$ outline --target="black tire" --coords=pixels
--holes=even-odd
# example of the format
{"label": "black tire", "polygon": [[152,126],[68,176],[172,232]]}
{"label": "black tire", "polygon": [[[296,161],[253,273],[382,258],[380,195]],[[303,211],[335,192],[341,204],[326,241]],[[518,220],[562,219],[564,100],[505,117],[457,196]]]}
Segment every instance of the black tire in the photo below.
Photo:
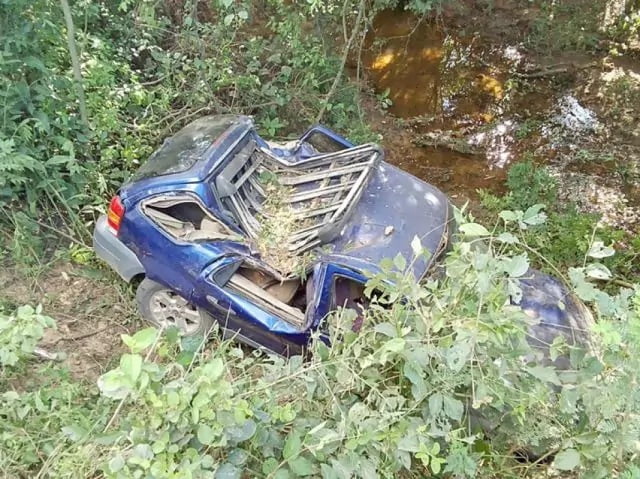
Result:
{"label": "black tire", "polygon": [[139,285],[136,292],[136,300],[139,312],[143,319],[158,328],[167,328],[173,326],[177,327],[182,335],[186,337],[205,337],[210,331],[214,323],[212,317],[189,303],[174,291],[163,285],[146,278]]}

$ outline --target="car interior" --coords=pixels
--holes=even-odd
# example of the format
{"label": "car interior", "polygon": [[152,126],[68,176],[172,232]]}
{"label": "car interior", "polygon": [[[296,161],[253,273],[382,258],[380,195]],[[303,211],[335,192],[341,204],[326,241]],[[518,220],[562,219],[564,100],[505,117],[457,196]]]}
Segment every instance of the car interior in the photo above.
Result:
{"label": "car interior", "polygon": [[229,290],[245,297],[258,306],[295,326],[302,327],[305,323],[305,312],[307,304],[307,291],[306,284],[300,278],[281,280],[264,271],[248,265],[244,263],[229,280],[224,287]]}
{"label": "car interior", "polygon": [[183,241],[194,241],[237,240],[241,238],[235,233],[209,213],[205,209],[193,195],[186,195],[164,196],[155,197],[142,203],[142,211],[157,225],[164,231],[174,238]]}

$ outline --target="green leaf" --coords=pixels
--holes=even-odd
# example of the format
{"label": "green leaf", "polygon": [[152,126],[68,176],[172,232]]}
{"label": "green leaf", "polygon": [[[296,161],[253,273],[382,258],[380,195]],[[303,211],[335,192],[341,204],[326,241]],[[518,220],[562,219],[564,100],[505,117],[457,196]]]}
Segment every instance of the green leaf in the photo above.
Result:
{"label": "green leaf", "polygon": [[131,390],[131,385],[129,380],[120,369],[114,369],[106,373],[99,377],[97,383],[99,388],[104,396],[114,399],[122,399],[126,397]]}
{"label": "green leaf", "polygon": [[509,210],[505,210],[500,212],[499,217],[505,221],[506,222],[511,222],[519,220],[518,219],[518,215],[514,212]]}
{"label": "green leaf", "polygon": [[339,476],[335,469],[330,465],[325,463],[320,464],[321,471],[321,475],[322,479],[337,479],[344,476],[341,475]]}
{"label": "green leaf", "polygon": [[605,246],[602,241],[595,241],[592,245],[587,254],[588,256],[599,259],[612,256],[616,253],[612,246]]}
{"label": "green leaf", "polygon": [[271,474],[276,470],[279,465],[279,462],[274,458],[272,457],[267,459],[263,462],[262,469],[263,474],[267,475],[267,476]]}
{"label": "green leaf", "polygon": [[384,350],[390,351],[395,353],[399,352],[403,350],[405,345],[405,340],[402,338],[393,338],[385,343],[384,346]]}
{"label": "green leaf", "polygon": [[220,358],[214,358],[205,364],[203,368],[203,374],[210,379],[215,380],[221,377],[224,371],[224,361]]}
{"label": "green leaf", "polygon": [[272,479],[289,479],[291,476],[287,467],[283,467],[279,469],[278,469],[272,477],[274,478]]}
{"label": "green leaf", "polygon": [[118,456],[114,456],[110,461],[109,460],[108,467],[111,473],[116,473],[119,471],[124,467],[125,463],[124,458],[120,455],[116,455]]}
{"label": "green leaf", "polygon": [[299,476],[308,476],[314,473],[313,463],[309,460],[303,456],[299,456],[294,459],[287,462],[292,472]]}
{"label": "green leaf", "polygon": [[553,466],[558,470],[569,471],[574,469],[580,465],[581,461],[580,454],[576,449],[570,448],[562,451],[557,454],[553,462]]}
{"label": "green leaf", "polygon": [[545,213],[541,211],[545,206],[544,204],[537,204],[530,207],[524,212],[523,217],[523,222],[527,224],[532,226],[542,224],[546,221],[547,217]]}
{"label": "green leaf", "polygon": [[406,263],[406,259],[399,253],[394,257],[393,262],[394,266],[400,271],[404,271],[407,265]]}
{"label": "green leaf", "polygon": [[242,470],[230,463],[226,462],[219,467],[216,471],[214,475],[214,479],[240,479]]}
{"label": "green leaf", "polygon": [[531,375],[540,380],[544,382],[549,382],[555,385],[561,385],[560,381],[554,368],[549,366],[541,366],[540,365],[536,366],[527,368],[527,370]]}
{"label": "green leaf", "polygon": [[529,262],[526,254],[521,254],[508,259],[505,262],[505,271],[509,276],[513,278],[517,278],[523,276],[529,269]]}
{"label": "green leaf", "polygon": [[74,442],[79,440],[86,436],[87,430],[76,424],[66,426],[61,429],[62,433]]}
{"label": "green leaf", "polygon": [[136,354],[122,354],[120,361],[120,368],[123,372],[131,381],[134,385],[140,374],[142,369],[143,359],[140,355]]}
{"label": "green leaf", "polygon": [[376,325],[375,324],[374,331],[382,334],[388,337],[393,338],[397,336],[397,331],[395,326],[387,322],[383,322],[385,323],[380,323]]}
{"label": "green leaf", "polygon": [[158,333],[157,329],[150,327],[151,328],[146,328],[137,332],[132,336],[126,335],[122,335],[122,339],[125,344],[129,347],[132,353],[138,353],[151,346],[155,341]]}
{"label": "green leaf", "polygon": [[501,242],[507,244],[515,244],[519,243],[519,241],[517,237],[511,233],[507,232],[502,232],[496,239]]}
{"label": "green leaf", "polygon": [[165,331],[165,336],[167,340],[167,341],[170,345],[174,345],[178,344],[179,339],[179,334],[180,330],[177,327],[173,326],[169,326]]}
{"label": "green leaf", "polygon": [[450,396],[444,396],[443,399],[444,413],[450,418],[456,421],[460,421],[462,418],[464,407],[463,403],[461,401]]}
{"label": "green leaf", "polygon": [[477,223],[467,223],[460,225],[459,230],[466,236],[474,237],[479,236],[489,236],[490,232],[483,226]]}
{"label": "green leaf", "polygon": [[283,450],[283,458],[288,461],[293,458],[299,455],[302,449],[302,442],[299,433],[295,432],[290,433],[285,442]]}
{"label": "green leaf", "polygon": [[216,438],[216,434],[210,426],[206,424],[200,424],[198,428],[197,435],[198,441],[205,445],[212,445]]}
{"label": "green leaf", "polygon": [[442,465],[447,461],[443,458],[433,457],[431,459],[431,469],[433,473],[437,475],[441,470]]}
{"label": "green leaf", "polygon": [[198,336],[183,336],[180,340],[180,344],[183,351],[193,353],[197,352],[204,344],[203,338]]}
{"label": "green leaf", "polygon": [[612,278],[612,274],[610,270],[604,265],[599,263],[593,263],[586,266],[585,272],[586,276],[593,279],[602,280],[607,280]]}
{"label": "green leaf", "polygon": [[447,366],[453,371],[457,372],[461,371],[464,366],[471,356],[473,347],[467,339],[456,343],[446,351],[445,356]]}
{"label": "green leaf", "polygon": [[443,406],[443,395],[440,393],[435,393],[429,397],[429,412],[432,418],[437,416],[442,410]]}

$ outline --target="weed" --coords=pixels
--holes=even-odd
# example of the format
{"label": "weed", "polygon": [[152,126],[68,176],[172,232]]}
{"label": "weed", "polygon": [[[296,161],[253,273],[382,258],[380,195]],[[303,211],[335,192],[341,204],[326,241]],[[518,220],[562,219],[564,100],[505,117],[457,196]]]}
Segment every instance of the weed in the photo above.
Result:
{"label": "weed", "polygon": [[523,123],[519,125],[514,134],[518,140],[522,140],[530,136],[539,130],[542,123],[540,120],[535,119],[531,118],[527,118]]}
{"label": "weed", "polygon": [[510,191],[509,205],[513,208],[524,210],[530,206],[541,203],[549,205],[555,204],[556,200],[557,185],[555,179],[548,174],[545,169],[534,165],[531,155],[525,155],[524,161],[514,164],[508,172],[507,185]]}

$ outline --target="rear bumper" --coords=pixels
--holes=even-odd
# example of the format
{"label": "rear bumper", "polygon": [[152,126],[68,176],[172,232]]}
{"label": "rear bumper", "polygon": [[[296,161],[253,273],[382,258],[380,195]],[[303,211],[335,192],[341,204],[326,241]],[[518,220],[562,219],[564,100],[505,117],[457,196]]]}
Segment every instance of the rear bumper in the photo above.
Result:
{"label": "rear bumper", "polygon": [[97,222],[93,234],[93,247],[96,254],[99,258],[103,260],[123,278],[127,282],[131,280],[137,274],[144,273],[144,268],[133,251],[126,246],[108,229],[106,215],[101,215]]}

